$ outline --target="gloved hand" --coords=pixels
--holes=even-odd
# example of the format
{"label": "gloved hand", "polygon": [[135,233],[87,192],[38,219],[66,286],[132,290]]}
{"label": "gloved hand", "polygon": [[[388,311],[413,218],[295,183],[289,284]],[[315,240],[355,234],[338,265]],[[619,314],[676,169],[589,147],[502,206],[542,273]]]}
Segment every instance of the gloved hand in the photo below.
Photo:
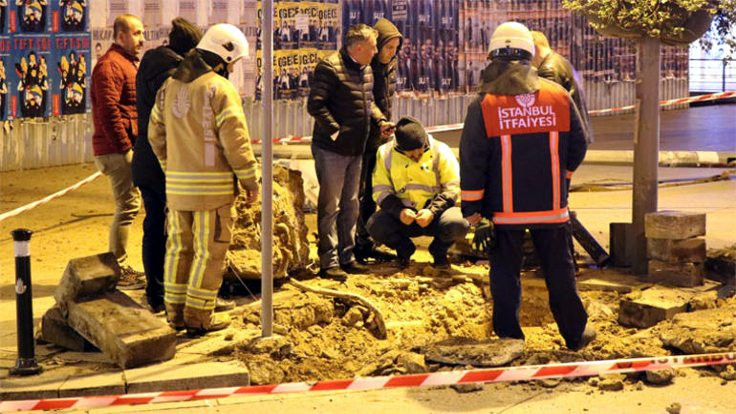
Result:
{"label": "gloved hand", "polygon": [[489,254],[494,245],[494,224],[489,220],[483,217],[476,227],[472,245],[474,250],[483,254]]}

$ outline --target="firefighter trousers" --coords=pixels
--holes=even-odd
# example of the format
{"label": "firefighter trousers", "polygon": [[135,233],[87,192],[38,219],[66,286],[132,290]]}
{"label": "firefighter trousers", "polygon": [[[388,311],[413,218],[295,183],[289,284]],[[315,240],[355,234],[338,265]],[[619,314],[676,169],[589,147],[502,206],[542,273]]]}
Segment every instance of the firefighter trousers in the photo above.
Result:
{"label": "firefighter trousers", "polygon": [[231,239],[232,222],[231,211],[231,203],[216,209],[201,211],[188,211],[170,210],[168,216],[168,235],[165,262],[164,285],[164,298],[169,322],[176,327],[183,327],[205,329],[209,329],[218,291],[222,282],[226,255]]}
{"label": "firefighter trousers", "polygon": [[[540,261],[549,295],[549,301],[551,310],[560,332],[569,347],[578,344],[587,323],[587,314],[577,291],[572,256],[569,248],[570,226],[566,225],[555,228],[530,229],[531,236]],[[523,229],[518,230],[500,229],[496,227],[496,246],[490,253],[490,284],[493,301],[493,324],[495,333],[500,337],[507,337],[521,339],[525,338],[520,323],[521,290],[520,273],[522,258]]]}

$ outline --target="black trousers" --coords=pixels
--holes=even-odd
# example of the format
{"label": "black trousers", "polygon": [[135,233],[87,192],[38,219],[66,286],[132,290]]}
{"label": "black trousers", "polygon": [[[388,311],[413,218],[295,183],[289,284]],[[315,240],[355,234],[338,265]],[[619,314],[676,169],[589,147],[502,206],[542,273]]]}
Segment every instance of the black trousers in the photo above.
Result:
{"label": "black trousers", "polygon": [[467,233],[469,225],[463,217],[459,207],[451,207],[443,212],[439,217],[435,217],[431,223],[425,228],[420,227],[416,222],[408,226],[404,224],[397,218],[384,210],[380,210],[371,217],[367,224],[371,236],[377,241],[395,250],[399,258],[409,259],[416,249],[411,238],[422,236],[434,236],[433,240],[429,246],[429,251],[433,258],[446,260],[447,251],[455,242],[462,239]]}
{"label": "black trousers", "polygon": [[359,214],[356,231],[356,245],[355,249],[360,252],[369,251],[375,246],[367,229],[367,223],[371,216],[376,212],[377,206],[372,197],[372,174],[376,164],[377,154],[377,149],[367,148],[363,156],[359,195]]}
{"label": "black trousers", "polygon": [[163,278],[167,236],[166,231],[166,195],[163,189],[145,186],[139,187],[146,213],[143,223],[142,259],[147,281],[146,290],[146,295],[150,304],[155,305],[163,304],[164,298]]}
{"label": "black trousers", "polygon": [[[530,229],[531,237],[540,260],[548,291],[550,307],[561,334],[565,340],[568,347],[576,347],[581,338],[587,322],[587,314],[577,291],[573,262],[569,246],[570,234],[569,224],[556,228]],[[493,323],[495,333],[500,337],[523,339],[524,335],[521,329],[519,316],[521,301],[520,269],[522,258],[522,244],[525,230],[509,230],[496,228],[496,246],[491,253],[490,285],[493,302]]]}

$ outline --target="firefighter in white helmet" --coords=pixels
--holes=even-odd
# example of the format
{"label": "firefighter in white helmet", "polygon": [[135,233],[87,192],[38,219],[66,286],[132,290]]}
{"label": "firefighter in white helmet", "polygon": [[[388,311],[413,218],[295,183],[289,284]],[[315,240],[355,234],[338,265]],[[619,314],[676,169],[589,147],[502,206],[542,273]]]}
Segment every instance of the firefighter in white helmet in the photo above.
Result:
{"label": "firefighter in white helmet", "polygon": [[164,279],[164,300],[170,325],[177,329],[186,329],[192,337],[229,326],[227,315],[213,312],[225,265],[225,257],[231,238],[231,210],[239,185],[244,189],[248,203],[255,201],[258,195],[257,166],[252,149],[239,94],[227,78],[235,63],[248,54],[248,43],[242,32],[231,24],[216,24],[207,31],[195,49],[188,53],[174,73],[158,91],[149,124],[149,141],[166,175],[166,194],[168,202],[168,235]]}
{"label": "firefighter in white helmet", "polygon": [[[491,265],[490,278],[493,301],[493,327],[499,337],[524,338],[519,319],[521,296],[520,271],[524,230],[529,229],[540,260],[549,292],[551,310],[568,348],[575,350],[582,348],[595,338],[595,332],[587,323],[587,315],[577,291],[571,253],[568,243],[570,232],[566,180],[583,160],[586,150],[586,137],[580,116],[567,91],[556,83],[540,78],[531,63],[535,51],[531,32],[523,25],[516,22],[502,23],[495,31],[489,44],[491,62],[485,70],[479,96],[469,105],[460,144],[460,161],[462,213],[473,226],[485,219],[492,221],[495,233],[489,254]],[[487,228],[476,228],[476,240],[492,233]]]}

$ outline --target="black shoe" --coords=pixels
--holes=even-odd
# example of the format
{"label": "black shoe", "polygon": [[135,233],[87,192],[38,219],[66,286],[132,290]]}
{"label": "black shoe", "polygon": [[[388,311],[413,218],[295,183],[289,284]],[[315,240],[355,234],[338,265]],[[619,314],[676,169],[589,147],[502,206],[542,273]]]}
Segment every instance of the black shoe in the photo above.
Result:
{"label": "black shoe", "polygon": [[405,269],[409,267],[411,263],[411,261],[409,257],[397,257],[397,258],[394,262],[397,267],[401,269]]}
{"label": "black shoe", "polygon": [[440,269],[450,269],[450,263],[447,257],[447,254],[444,254],[440,255],[433,255],[433,267]]}
{"label": "black shoe", "polygon": [[144,297],[144,302],[143,304],[145,308],[155,315],[162,314],[165,310],[165,305],[162,299],[156,300],[151,300],[150,298]]}
{"label": "black shoe", "polygon": [[374,247],[366,247],[358,248],[356,247],[353,252],[357,262],[364,265],[368,264],[372,262],[381,263],[390,262],[396,259],[396,255],[392,253],[385,252],[377,249]]}
{"label": "black shoe", "polygon": [[582,334],[580,339],[576,345],[572,346],[567,345],[569,350],[576,351],[582,349],[590,343],[596,338],[597,334],[595,329],[587,324]]}
{"label": "black shoe", "polygon": [[348,274],[366,274],[369,272],[369,268],[366,266],[357,262],[358,261],[353,261],[346,264],[340,265],[341,269]]}
{"label": "black shoe", "polygon": [[348,274],[343,270],[339,267],[336,266],[325,269],[321,269],[318,275],[322,278],[336,280],[341,282],[347,280]]}

